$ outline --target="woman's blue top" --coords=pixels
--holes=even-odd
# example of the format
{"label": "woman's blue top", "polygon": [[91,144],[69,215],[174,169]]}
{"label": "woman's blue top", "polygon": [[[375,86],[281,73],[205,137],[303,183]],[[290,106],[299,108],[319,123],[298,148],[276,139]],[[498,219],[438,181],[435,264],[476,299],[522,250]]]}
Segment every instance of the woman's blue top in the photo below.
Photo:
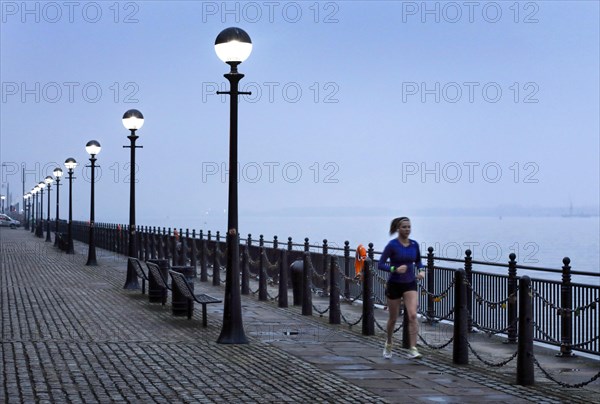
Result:
{"label": "woman's blue top", "polygon": [[[404,274],[395,271],[390,274],[387,282],[398,283],[408,283],[412,282],[416,279],[414,267],[416,263],[417,268],[423,268],[424,266],[421,261],[421,257],[419,245],[416,241],[409,239],[409,246],[405,246],[401,244],[398,237],[389,241],[384,250],[381,256],[378,264],[378,268],[383,271],[390,272],[391,265],[397,268],[403,265],[407,265],[407,270]],[[390,262],[387,264],[388,258]]]}

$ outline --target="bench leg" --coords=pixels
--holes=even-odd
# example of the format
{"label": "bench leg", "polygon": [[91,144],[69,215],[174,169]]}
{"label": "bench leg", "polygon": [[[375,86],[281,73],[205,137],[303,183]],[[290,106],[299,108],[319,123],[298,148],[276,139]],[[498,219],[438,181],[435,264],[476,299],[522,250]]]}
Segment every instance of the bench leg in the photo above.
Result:
{"label": "bench leg", "polygon": [[144,296],[145,292],[145,279],[142,279],[142,293]]}
{"label": "bench leg", "polygon": [[188,320],[192,318],[193,312],[193,302],[191,299],[187,299],[187,314]]}
{"label": "bench leg", "polygon": [[202,304],[202,321],[203,327],[207,327],[207,317],[206,308],[206,304]]}

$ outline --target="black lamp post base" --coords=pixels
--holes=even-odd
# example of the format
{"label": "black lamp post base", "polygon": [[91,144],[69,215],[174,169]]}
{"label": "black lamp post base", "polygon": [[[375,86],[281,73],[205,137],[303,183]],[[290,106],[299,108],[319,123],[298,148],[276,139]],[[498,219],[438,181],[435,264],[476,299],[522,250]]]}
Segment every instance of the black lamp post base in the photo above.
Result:
{"label": "black lamp post base", "polygon": [[126,282],[123,289],[132,290],[140,289],[140,286],[138,280],[137,274],[135,270],[135,268],[133,268],[133,264],[128,260],[127,269],[127,275]]}
{"label": "black lamp post base", "polygon": [[243,329],[239,330],[222,330],[221,334],[216,342],[220,344],[248,344],[249,342],[244,333]]}
{"label": "black lamp post base", "polygon": [[92,251],[88,256],[88,257],[87,261],[85,265],[88,266],[97,266],[98,264],[96,258],[96,256],[95,251]]}

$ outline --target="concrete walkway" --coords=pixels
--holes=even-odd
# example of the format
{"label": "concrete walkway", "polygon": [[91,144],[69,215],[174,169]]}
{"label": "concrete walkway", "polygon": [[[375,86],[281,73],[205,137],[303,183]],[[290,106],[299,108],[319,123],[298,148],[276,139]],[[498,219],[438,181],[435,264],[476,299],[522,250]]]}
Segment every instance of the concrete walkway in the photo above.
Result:
{"label": "concrete walkway", "polygon": [[[184,403],[213,402],[314,402],[373,403],[436,402],[440,403],[600,402],[600,381],[596,380],[583,388],[566,388],[548,379],[536,368],[536,385],[526,387],[515,385],[515,359],[502,368],[488,367],[471,355],[469,366],[452,365],[452,344],[440,351],[422,347],[423,359],[411,360],[397,347],[391,360],[382,359],[383,332],[378,329],[375,336],[360,336],[360,325],[327,325],[327,317],[302,316],[300,307],[277,308],[276,302],[259,302],[254,295],[242,297],[245,332],[251,343],[244,345],[223,345],[215,343],[221,330],[222,304],[208,305],[208,328],[201,327],[201,309],[197,306],[192,320],[171,315],[170,299],[166,306],[148,303],[147,295],[122,289],[125,280],[126,262],[124,258],[102,250],[97,251],[99,266],[85,267],[87,246],[76,242],[76,255],[67,255],[23,229],[13,230],[2,228],[0,232],[1,265],[0,278],[1,325],[0,377],[3,388],[0,399],[3,403],[158,402]],[[562,383],[574,384],[590,380],[600,369],[599,361],[578,356],[574,358],[554,358],[555,351],[536,347],[535,354],[540,364]],[[517,346],[502,344],[497,338],[474,334],[469,343],[488,361],[497,362],[509,358]],[[423,326],[420,333],[430,344],[441,345],[452,335],[444,325]],[[224,288],[196,281],[195,290],[223,298]],[[360,318],[360,305],[343,304],[342,314],[350,320]],[[379,323],[384,324],[387,313],[379,310],[376,316]],[[315,301],[315,306],[325,308],[328,303]]]}

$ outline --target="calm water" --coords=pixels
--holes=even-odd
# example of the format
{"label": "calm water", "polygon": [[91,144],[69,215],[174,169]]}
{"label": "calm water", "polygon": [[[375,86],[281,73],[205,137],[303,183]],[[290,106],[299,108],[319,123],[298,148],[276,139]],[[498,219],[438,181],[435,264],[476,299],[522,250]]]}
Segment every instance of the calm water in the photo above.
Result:
{"label": "calm water", "polygon": [[[424,254],[428,246],[433,246],[436,256],[452,258],[462,258],[467,247],[472,250],[474,259],[501,263],[508,263],[510,253],[514,251],[520,264],[558,269],[562,267],[562,259],[566,256],[570,257],[573,270],[600,274],[600,221],[598,217],[412,217],[412,237],[420,242]],[[302,243],[307,236],[312,244],[321,244],[326,238],[330,247],[343,247],[345,239],[349,241],[353,251],[359,243],[366,244],[372,242],[376,251],[381,251],[389,239],[388,231],[391,218],[375,216],[355,217],[245,216],[239,215],[240,229],[244,239],[250,232],[255,240],[262,233],[268,241],[275,235],[284,243],[290,235],[295,243]],[[224,232],[226,225],[226,214],[220,217],[188,218],[171,218],[164,226],[191,228]],[[587,282],[600,283],[600,278],[585,278]],[[543,277],[560,280],[560,274]],[[494,268],[487,267],[491,272],[495,272]],[[585,281],[580,277],[575,281]]]}

